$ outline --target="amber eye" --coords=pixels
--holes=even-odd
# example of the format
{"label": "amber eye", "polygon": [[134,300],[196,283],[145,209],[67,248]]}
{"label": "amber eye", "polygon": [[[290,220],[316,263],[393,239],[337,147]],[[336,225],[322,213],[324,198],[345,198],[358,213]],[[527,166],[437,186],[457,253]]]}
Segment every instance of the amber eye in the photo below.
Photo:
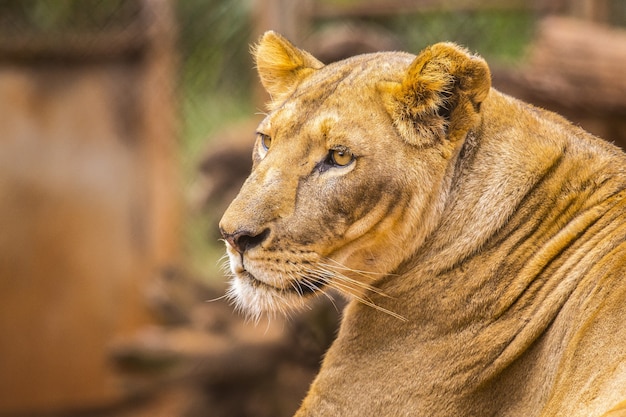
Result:
{"label": "amber eye", "polygon": [[261,133],[257,134],[259,135],[261,140],[261,144],[266,151],[271,147],[271,144],[272,140],[270,136]]}
{"label": "amber eye", "polygon": [[354,158],[353,154],[349,151],[345,149],[334,149],[330,151],[330,157],[333,164],[337,166],[343,167],[348,165],[352,162]]}

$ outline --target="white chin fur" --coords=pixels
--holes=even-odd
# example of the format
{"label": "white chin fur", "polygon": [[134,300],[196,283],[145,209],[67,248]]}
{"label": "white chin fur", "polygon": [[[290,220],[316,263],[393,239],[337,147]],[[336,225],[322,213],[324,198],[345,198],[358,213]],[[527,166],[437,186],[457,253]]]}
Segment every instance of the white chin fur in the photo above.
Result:
{"label": "white chin fur", "polygon": [[289,311],[299,309],[304,306],[304,299],[296,294],[280,292],[261,285],[252,285],[246,277],[240,277],[235,275],[230,281],[229,287],[226,293],[227,297],[232,301],[236,308],[251,318],[257,320],[263,315],[272,315],[279,313],[286,315]]}

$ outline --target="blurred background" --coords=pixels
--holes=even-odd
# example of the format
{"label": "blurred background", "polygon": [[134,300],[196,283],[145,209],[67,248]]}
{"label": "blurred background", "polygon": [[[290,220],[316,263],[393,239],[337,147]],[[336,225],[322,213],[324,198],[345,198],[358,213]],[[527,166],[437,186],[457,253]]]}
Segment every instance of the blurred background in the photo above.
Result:
{"label": "blurred background", "polygon": [[248,323],[221,298],[227,285],[216,223],[250,170],[254,131],[267,100],[254,73],[248,47],[267,29],[274,29],[328,63],[354,54],[384,50],[405,50],[415,53],[437,41],[455,41],[484,56],[491,65],[495,88],[563,114],[590,131],[622,146],[626,145],[626,1],[617,0],[178,0],[0,0],[0,416],[229,416],[292,416],[317,370],[321,356],[334,337],[342,302],[318,301],[310,310],[287,319]]}

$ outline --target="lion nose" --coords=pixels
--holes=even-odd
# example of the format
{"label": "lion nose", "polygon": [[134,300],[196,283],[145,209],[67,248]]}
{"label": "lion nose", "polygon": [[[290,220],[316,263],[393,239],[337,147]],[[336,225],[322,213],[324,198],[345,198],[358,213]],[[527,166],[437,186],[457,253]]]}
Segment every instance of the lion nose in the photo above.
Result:
{"label": "lion nose", "polygon": [[266,239],[269,234],[269,229],[266,229],[257,234],[246,230],[233,233],[227,233],[221,228],[221,233],[223,237],[235,250],[241,254],[261,244]]}

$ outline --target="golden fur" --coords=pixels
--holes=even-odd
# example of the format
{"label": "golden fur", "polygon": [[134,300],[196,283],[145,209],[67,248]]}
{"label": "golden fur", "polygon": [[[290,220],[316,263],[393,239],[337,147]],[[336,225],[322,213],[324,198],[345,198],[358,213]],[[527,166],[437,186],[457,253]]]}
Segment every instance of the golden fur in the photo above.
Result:
{"label": "golden fur", "polygon": [[574,127],[559,116],[508,97],[491,88],[488,64],[452,43],[436,44],[416,56],[398,52],[363,55],[325,66],[275,33],[267,32],[254,51],[261,80],[272,97],[269,114],[259,126],[252,173],[220,222],[233,274],[229,293],[240,308],[254,315],[300,307],[308,296],[337,290],[352,299],[345,310],[341,328],[297,416],[626,416],[626,157],[619,149]]}

